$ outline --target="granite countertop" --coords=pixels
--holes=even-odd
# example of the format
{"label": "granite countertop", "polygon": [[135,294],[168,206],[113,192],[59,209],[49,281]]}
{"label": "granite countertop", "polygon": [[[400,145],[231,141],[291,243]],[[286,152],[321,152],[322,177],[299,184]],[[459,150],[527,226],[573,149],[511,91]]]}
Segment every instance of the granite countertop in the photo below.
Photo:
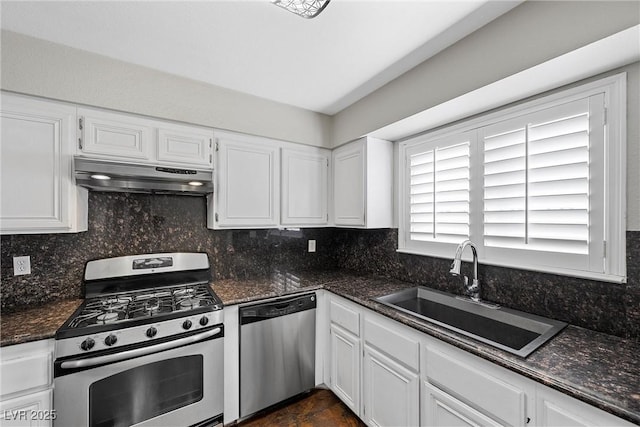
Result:
{"label": "granite countertop", "polygon": [[229,280],[217,281],[211,286],[226,305],[231,305],[299,292],[323,288],[420,331],[572,396],[639,425],[640,422],[640,343],[570,325],[546,344],[525,359],[503,351],[403,313],[372,300],[377,297],[416,285],[398,280],[332,271],[328,272],[306,272],[288,275],[280,275],[270,280]]}
{"label": "granite countertop", "polygon": [[[570,325],[545,345],[528,357],[524,359],[403,313],[373,301],[377,297],[416,285],[397,280],[356,274],[343,271],[279,273],[268,279],[229,279],[216,281],[210,285],[226,306],[244,303],[306,291],[325,289],[372,310],[483,358],[635,423],[640,423],[640,343]],[[15,344],[54,337],[56,331],[83,301],[75,299],[52,302],[46,305],[19,312],[1,315],[0,346]]]}
{"label": "granite countertop", "polygon": [[53,338],[57,330],[73,313],[80,305],[84,301],[80,299],[73,299],[71,300],[63,300],[52,302],[48,304],[13,313],[3,314],[0,319],[0,346],[3,346],[22,343],[44,339]]}

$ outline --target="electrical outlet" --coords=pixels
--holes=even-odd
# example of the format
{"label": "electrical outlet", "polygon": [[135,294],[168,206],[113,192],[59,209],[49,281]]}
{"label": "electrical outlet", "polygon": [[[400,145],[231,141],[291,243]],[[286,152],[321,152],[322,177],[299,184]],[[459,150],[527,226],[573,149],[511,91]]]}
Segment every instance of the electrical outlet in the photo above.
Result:
{"label": "electrical outlet", "polygon": [[18,257],[13,257],[14,276],[21,275],[26,275],[31,274],[30,256],[20,256]]}
{"label": "electrical outlet", "polygon": [[316,240],[308,240],[308,252],[316,252]]}

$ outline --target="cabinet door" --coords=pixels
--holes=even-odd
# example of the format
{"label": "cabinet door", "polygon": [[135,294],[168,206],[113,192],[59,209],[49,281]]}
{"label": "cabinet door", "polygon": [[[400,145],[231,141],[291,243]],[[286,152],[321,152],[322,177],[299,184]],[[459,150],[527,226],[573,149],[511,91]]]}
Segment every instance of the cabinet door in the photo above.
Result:
{"label": "cabinet door", "polygon": [[82,133],[80,147],[81,154],[94,157],[118,160],[128,160],[134,162],[149,162],[152,157],[151,147],[152,129],[152,121],[143,118],[93,109],[79,108],[80,129]]}
{"label": "cabinet door", "polygon": [[328,150],[311,148],[304,150],[282,149],[282,165],[281,196],[282,204],[281,209],[282,215],[281,224],[288,225],[327,224],[328,220],[327,206],[328,202],[328,179],[329,157]]}
{"label": "cabinet door", "polygon": [[157,156],[159,162],[172,165],[177,164],[181,164],[189,166],[197,166],[211,168],[213,162],[212,157],[213,147],[213,130],[177,125],[162,124],[158,129]]}
{"label": "cabinet door", "polygon": [[331,347],[330,366],[331,374],[330,381],[332,390],[356,415],[360,416],[360,363],[361,359],[360,340],[349,333],[332,324],[330,334]]}
{"label": "cabinet door", "polygon": [[76,210],[77,197],[84,195],[86,203],[86,191],[79,191],[73,183],[72,170],[72,155],[75,145],[75,107],[63,104],[17,96],[2,94],[0,159],[1,183],[0,221],[2,234],[44,233],[69,232],[86,230],[86,212],[80,212]]}
{"label": "cabinet door", "polygon": [[488,417],[440,390],[427,382],[423,382],[423,414],[422,425],[432,427],[478,427],[482,426],[493,427],[498,427],[502,425],[498,422]]}
{"label": "cabinet door", "polygon": [[607,426],[633,426],[633,424],[606,412],[559,392],[542,385],[538,385],[537,394],[537,425],[544,427],[570,427]]}
{"label": "cabinet door", "polygon": [[216,198],[217,202],[214,207],[218,215],[213,227],[260,228],[274,227],[278,225],[279,213],[279,197],[278,193],[279,177],[279,146],[268,140],[244,142],[244,138],[218,137],[217,176]]}
{"label": "cabinet door", "polygon": [[333,151],[333,170],[334,220],[335,225],[340,225],[347,226],[354,225],[365,226],[365,148],[364,141],[356,141]]}
{"label": "cabinet door", "polygon": [[52,409],[52,390],[48,389],[37,393],[28,394],[14,399],[6,400],[0,402],[0,414],[3,427],[47,427],[52,425],[52,422],[55,417],[55,413]]}
{"label": "cabinet door", "polygon": [[373,349],[365,346],[363,377],[363,396],[364,402],[363,413],[365,422],[371,426],[417,426],[419,422],[419,379],[418,374],[411,372],[394,361]]}

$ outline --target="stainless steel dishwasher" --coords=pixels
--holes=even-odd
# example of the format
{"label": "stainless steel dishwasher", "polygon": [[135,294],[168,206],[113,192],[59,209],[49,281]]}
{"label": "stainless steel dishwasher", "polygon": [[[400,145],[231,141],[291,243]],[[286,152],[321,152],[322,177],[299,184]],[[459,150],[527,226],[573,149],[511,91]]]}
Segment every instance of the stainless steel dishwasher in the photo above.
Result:
{"label": "stainless steel dishwasher", "polygon": [[315,293],[279,299],[239,308],[240,324],[240,416],[244,417],[286,399],[313,388],[315,384],[315,344],[316,300]]}

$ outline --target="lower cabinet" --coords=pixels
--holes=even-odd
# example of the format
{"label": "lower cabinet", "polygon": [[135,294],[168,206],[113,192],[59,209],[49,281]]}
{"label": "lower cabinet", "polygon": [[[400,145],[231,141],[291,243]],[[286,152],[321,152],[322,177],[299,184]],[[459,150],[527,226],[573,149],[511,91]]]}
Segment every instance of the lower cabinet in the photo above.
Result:
{"label": "lower cabinet", "polygon": [[363,373],[363,394],[364,400],[363,419],[369,426],[419,426],[419,379],[418,374],[410,371],[388,357],[372,348],[365,345]]}
{"label": "lower cabinet", "polygon": [[536,403],[537,415],[537,425],[543,427],[563,427],[567,426],[578,427],[584,426],[603,427],[611,426],[630,427],[635,425],[613,415],[540,384],[537,387],[537,399]]}
{"label": "lower cabinet", "polygon": [[432,426],[473,427],[481,426],[496,427],[503,425],[448,394],[442,391],[427,381],[424,381],[422,387],[423,398],[422,399],[423,408],[422,421],[421,426]]}
{"label": "lower cabinet", "polygon": [[360,416],[360,400],[361,344],[360,339],[348,332],[335,325],[331,325],[330,336],[330,385],[332,390],[356,415]]}
{"label": "lower cabinet", "polygon": [[52,407],[53,351],[53,340],[43,340],[23,344],[1,347],[0,352],[0,424],[6,427],[37,426],[41,427],[50,426],[55,418],[55,411]]}

